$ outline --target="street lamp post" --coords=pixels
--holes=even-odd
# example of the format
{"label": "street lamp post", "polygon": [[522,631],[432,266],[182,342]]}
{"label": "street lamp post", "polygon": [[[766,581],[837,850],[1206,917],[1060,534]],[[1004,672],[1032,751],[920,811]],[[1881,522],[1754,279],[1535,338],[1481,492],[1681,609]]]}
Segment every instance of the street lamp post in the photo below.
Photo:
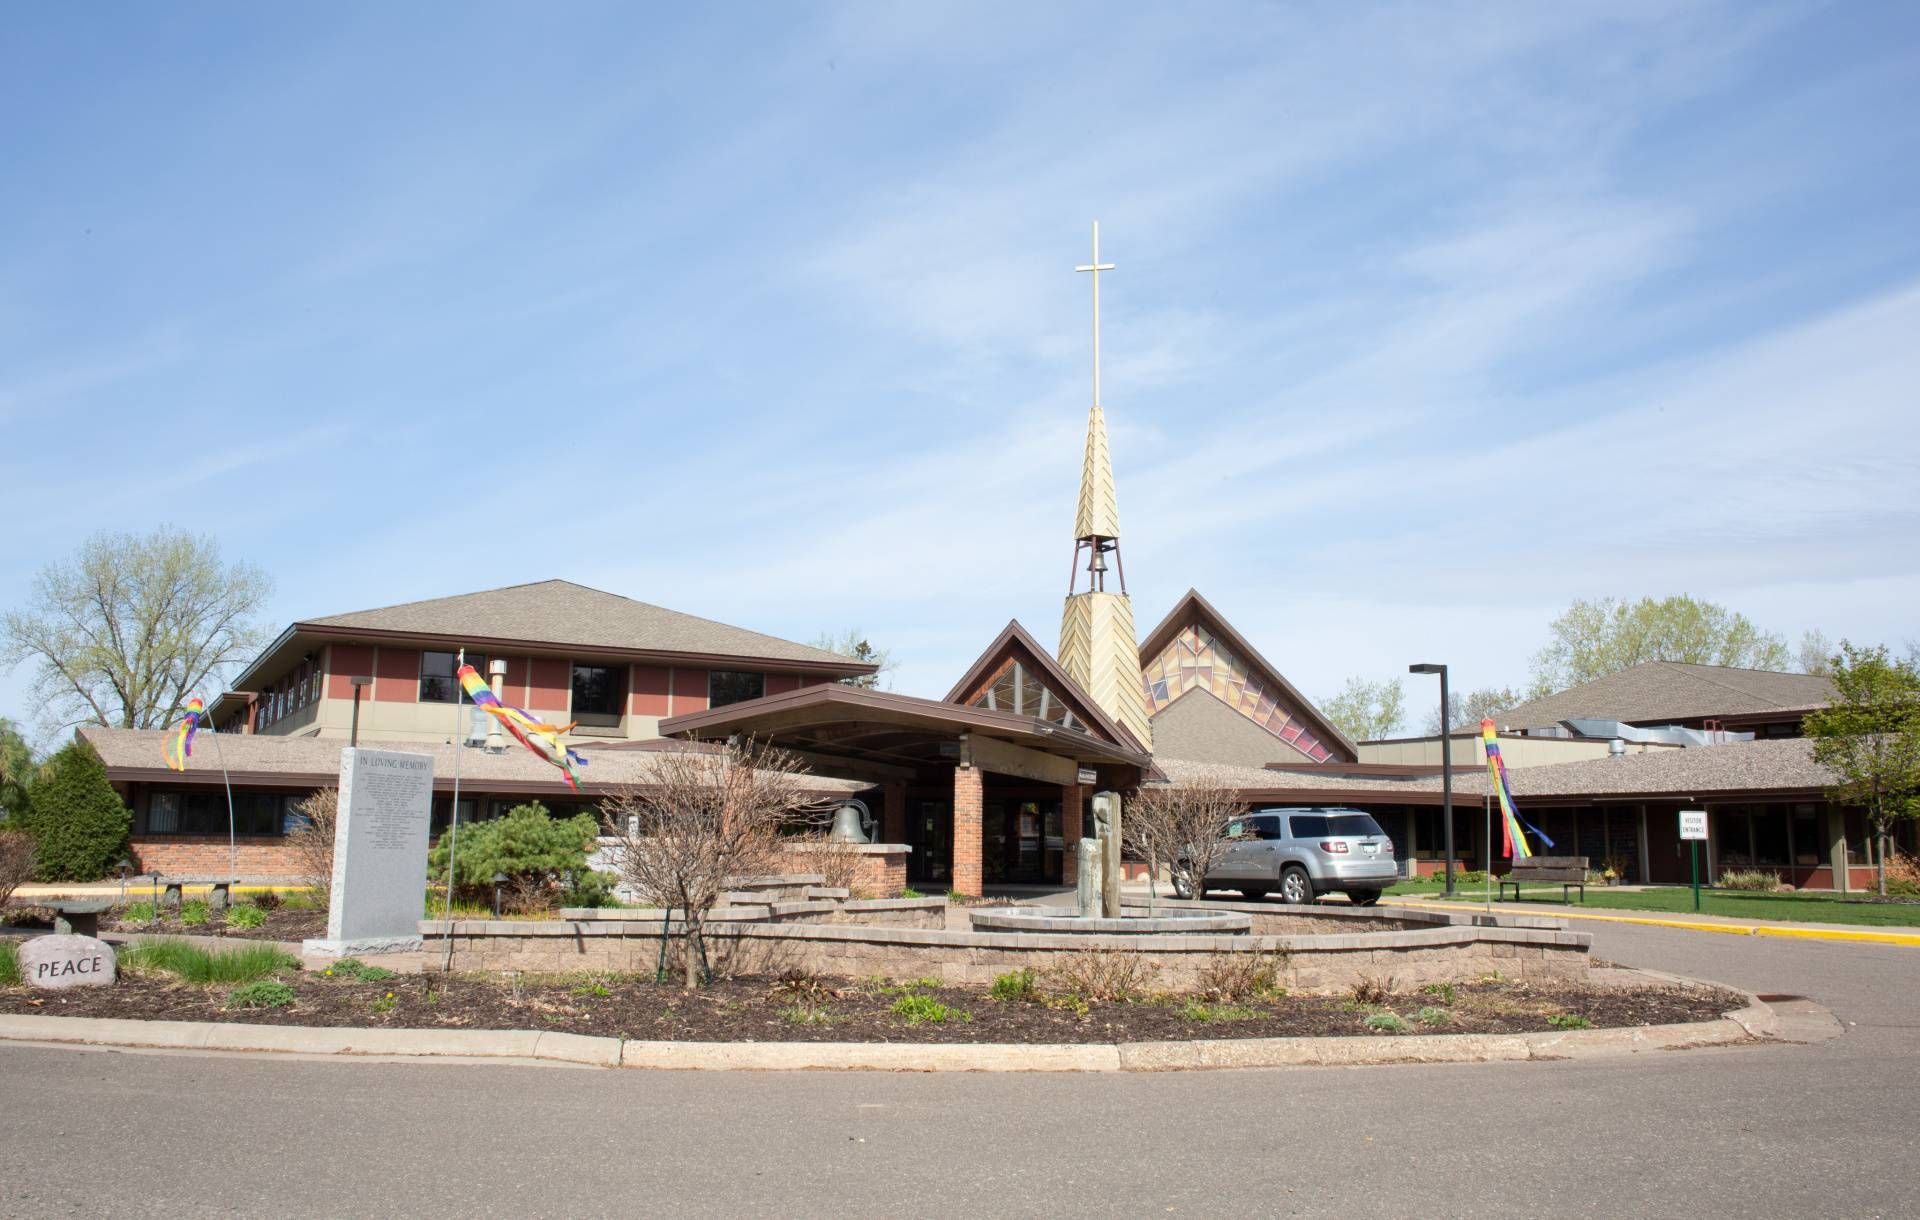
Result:
{"label": "street lamp post", "polygon": [[1452,779],[1450,725],[1450,708],[1448,688],[1448,667],[1444,664],[1421,663],[1410,665],[1409,674],[1438,674],[1440,682],[1440,739],[1443,769],[1443,817],[1445,860],[1445,895],[1450,897],[1455,894],[1455,849],[1452,807]]}

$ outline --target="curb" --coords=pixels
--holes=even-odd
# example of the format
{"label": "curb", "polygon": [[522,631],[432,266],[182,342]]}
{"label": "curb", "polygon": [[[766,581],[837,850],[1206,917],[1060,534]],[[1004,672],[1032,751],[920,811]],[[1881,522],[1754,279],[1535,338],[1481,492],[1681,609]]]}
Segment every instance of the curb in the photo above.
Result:
{"label": "curb", "polygon": [[0,1014],[0,1042],[125,1048],[453,1060],[486,1059],[651,1070],[714,1071],[854,1070],[908,1072],[1143,1072],[1209,1069],[1588,1059],[1776,1039],[1780,1023],[1771,1006],[1749,994],[1747,1007],[1707,1022],[1631,1028],[1488,1035],[1344,1036],[1074,1044],[728,1043],[630,1041],[557,1032],[332,1028]]}
{"label": "curb", "polygon": [[[1762,936],[1843,942],[1887,944],[1920,948],[1920,933],[1905,933],[1797,927],[1773,924],[1725,924],[1647,917],[1605,915],[1574,911],[1553,911],[1550,918],[1581,920],[1673,928],[1720,934]],[[1474,909],[1461,904],[1401,901],[1393,904],[1425,910],[1458,912]]]}

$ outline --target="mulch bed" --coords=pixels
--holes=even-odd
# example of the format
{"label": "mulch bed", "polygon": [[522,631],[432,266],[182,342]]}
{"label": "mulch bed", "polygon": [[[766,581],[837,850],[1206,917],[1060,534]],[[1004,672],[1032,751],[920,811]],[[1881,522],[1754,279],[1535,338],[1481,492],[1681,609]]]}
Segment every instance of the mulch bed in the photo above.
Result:
{"label": "mulch bed", "polygon": [[[0,1012],[338,1027],[532,1029],[661,1041],[753,1041],[947,1043],[1081,1043],[1316,1035],[1397,1034],[1368,1029],[1367,1017],[1390,1011],[1406,1021],[1409,1033],[1505,1033],[1553,1030],[1550,1016],[1575,1013],[1601,1028],[1707,1021],[1744,1005],[1739,995],[1718,989],[1539,986],[1493,982],[1456,985],[1453,997],[1415,992],[1390,997],[1384,1005],[1364,1005],[1346,997],[1282,996],[1195,1008],[1191,997],[1159,997],[1132,1002],[998,1000],[979,989],[818,980],[719,979],[695,992],[643,978],[581,975],[565,977],[405,976],[369,981],[312,972],[283,976],[297,996],[285,1009],[226,1009],[227,988],[184,985],[163,977],[127,974],[113,987],[56,992],[0,988]],[[893,1009],[909,996],[924,996],[954,1011],[945,1021],[911,1022]]]}

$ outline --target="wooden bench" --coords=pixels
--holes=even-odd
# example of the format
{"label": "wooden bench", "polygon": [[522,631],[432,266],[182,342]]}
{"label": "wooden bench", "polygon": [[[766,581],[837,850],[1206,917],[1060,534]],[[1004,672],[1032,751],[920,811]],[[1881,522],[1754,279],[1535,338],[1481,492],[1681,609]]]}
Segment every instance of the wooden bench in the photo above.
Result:
{"label": "wooden bench", "polygon": [[1584,886],[1588,868],[1588,857],[1537,856],[1514,861],[1511,871],[1500,880],[1500,898],[1505,900],[1507,886],[1512,885],[1514,892],[1514,901],[1521,901],[1520,889],[1523,884],[1560,882],[1563,887],[1563,901],[1570,905],[1572,888],[1579,887],[1584,904]]}

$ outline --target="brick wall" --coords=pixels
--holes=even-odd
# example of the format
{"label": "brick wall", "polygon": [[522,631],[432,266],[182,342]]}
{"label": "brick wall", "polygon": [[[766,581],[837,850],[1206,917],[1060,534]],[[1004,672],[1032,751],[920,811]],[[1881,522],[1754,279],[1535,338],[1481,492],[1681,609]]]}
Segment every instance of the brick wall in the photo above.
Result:
{"label": "brick wall", "polygon": [[951,888],[962,894],[980,895],[983,883],[983,773],[978,767],[957,766],[954,773]]}
{"label": "brick wall", "polygon": [[[903,843],[863,845],[853,881],[849,888],[857,894],[889,898],[897,895],[906,887],[907,849]],[[816,863],[809,860],[807,849],[795,848],[786,852],[782,866],[784,872],[799,874],[815,873],[820,871]]]}
{"label": "brick wall", "polygon": [[[136,838],[132,841],[132,857],[140,873],[157,871],[166,876],[225,876],[230,868],[229,843],[226,837],[169,835],[164,837]],[[240,837],[237,841],[237,871],[240,875],[299,878],[298,866],[285,840],[278,837]]]}

